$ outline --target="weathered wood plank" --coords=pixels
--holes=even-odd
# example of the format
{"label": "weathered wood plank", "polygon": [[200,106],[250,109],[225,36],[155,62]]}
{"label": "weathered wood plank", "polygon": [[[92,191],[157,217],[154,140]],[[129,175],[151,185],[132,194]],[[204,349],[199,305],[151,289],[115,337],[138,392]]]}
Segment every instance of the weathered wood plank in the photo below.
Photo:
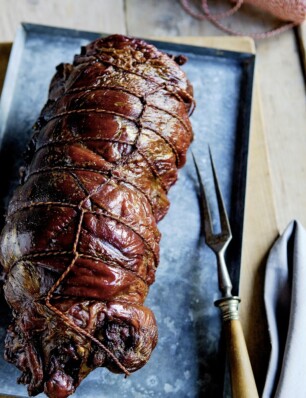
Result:
{"label": "weathered wood plank", "polygon": [[17,27],[22,22],[29,22],[91,31],[111,33],[126,33],[124,7],[124,0],[114,0],[110,1],[106,0],[69,0],[0,0],[0,42],[13,41]]}
{"label": "weathered wood plank", "polygon": [[[232,51],[245,52],[255,53],[255,45],[253,40],[247,37],[239,37],[239,38],[231,36],[225,37],[214,37],[192,36],[168,37],[164,36],[160,36],[157,38],[165,41],[202,46],[212,48],[223,49]],[[151,38],[155,37],[156,36],[151,36]]]}
{"label": "weathered wood plank", "polygon": [[299,219],[306,227],[306,157],[306,101],[304,81],[297,46],[293,32],[288,32],[280,36],[260,43],[257,47],[257,64],[260,83],[265,129],[269,155],[273,190],[275,200],[278,229],[282,232],[292,218]]}
{"label": "weathered wood plank", "polygon": [[[200,36],[218,36],[225,34],[208,21],[200,21],[194,18],[185,12],[180,4],[179,0],[144,0],[126,0],[127,26],[127,30],[129,34],[137,36]],[[262,14],[259,10],[245,4],[236,14],[222,21],[225,25],[234,30],[239,30],[246,33],[253,32],[261,32],[269,30],[278,24],[274,17],[265,14],[265,18],[261,18]],[[220,0],[210,1],[211,12],[225,11],[231,7],[228,1]],[[200,3],[195,0],[190,0],[190,4]]]}

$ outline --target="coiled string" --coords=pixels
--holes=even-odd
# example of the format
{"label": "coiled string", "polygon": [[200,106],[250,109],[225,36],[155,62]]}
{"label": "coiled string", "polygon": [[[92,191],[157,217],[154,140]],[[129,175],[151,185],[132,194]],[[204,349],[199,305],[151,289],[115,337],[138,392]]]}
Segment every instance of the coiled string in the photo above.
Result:
{"label": "coiled string", "polygon": [[[221,30],[229,34],[239,36],[249,36],[255,39],[263,39],[281,34],[299,24],[306,18],[306,4],[303,0],[299,1],[287,0],[273,0],[269,1],[261,0],[237,0],[235,5],[228,11],[217,13],[211,13],[207,0],[201,0],[201,10],[200,12],[193,9],[190,4],[190,0],[180,0],[181,5],[186,12],[198,20],[208,20]],[[292,22],[287,22],[279,27],[266,32],[254,33],[245,33],[241,31],[232,29],[223,24],[221,20],[234,14],[241,8],[242,4],[247,2],[265,10],[282,19],[292,19]]]}

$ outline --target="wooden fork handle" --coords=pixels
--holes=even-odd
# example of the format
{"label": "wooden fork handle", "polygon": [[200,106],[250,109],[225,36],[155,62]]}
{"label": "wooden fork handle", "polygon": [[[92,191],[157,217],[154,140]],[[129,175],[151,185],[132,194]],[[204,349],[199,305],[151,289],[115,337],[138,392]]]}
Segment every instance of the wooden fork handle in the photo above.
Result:
{"label": "wooden fork handle", "polygon": [[238,314],[238,307],[240,300],[238,297],[231,297],[218,300],[216,304],[221,310],[223,318],[223,323],[230,367],[232,394],[233,398],[259,398],[255,381],[242,328]]}

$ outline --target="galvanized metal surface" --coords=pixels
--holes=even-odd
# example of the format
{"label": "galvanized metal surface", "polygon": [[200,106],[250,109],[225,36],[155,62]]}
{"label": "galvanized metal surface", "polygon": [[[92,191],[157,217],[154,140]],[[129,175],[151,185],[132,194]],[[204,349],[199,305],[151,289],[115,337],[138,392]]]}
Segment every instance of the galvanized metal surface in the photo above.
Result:
{"label": "galvanized metal surface", "polygon": [[[203,243],[197,193],[197,179],[190,153],[186,167],[180,171],[179,180],[170,192],[171,207],[167,216],[158,224],[162,233],[160,266],[146,303],[155,313],[159,328],[159,343],[147,365],[127,379],[103,369],[97,369],[86,378],[73,396],[80,398],[171,397],[182,398],[206,396],[215,398],[223,396],[224,356],[220,333],[220,314],[212,304],[219,296],[215,256]],[[208,192],[212,192],[207,142],[211,146],[225,203],[229,216],[233,234],[233,239],[228,249],[227,262],[233,284],[233,295],[238,289],[246,176],[254,56],[250,54],[229,52],[169,43],[154,42],[159,48],[168,52],[187,55],[189,60],[183,67],[194,87],[197,104],[192,120],[195,137],[192,147]],[[31,128],[47,98],[48,85],[57,65],[62,62],[70,62],[81,46],[96,38],[99,34],[25,24],[20,30],[15,41],[0,104],[0,130],[2,141],[0,156],[1,183],[0,188],[1,210],[2,215],[13,190],[18,182],[18,170],[22,162],[22,153],[31,134]],[[8,318],[5,314],[5,308],[1,305],[0,336],[0,393],[27,396],[25,387],[15,383],[20,371],[3,360],[3,344]],[[209,199],[213,207],[214,198],[209,193]]]}

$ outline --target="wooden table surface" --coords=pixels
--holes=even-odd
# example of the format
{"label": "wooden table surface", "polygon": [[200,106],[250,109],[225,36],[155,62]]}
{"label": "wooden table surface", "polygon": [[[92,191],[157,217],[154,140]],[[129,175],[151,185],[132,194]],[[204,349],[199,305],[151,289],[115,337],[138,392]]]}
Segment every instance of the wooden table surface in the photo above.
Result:
{"label": "wooden table surface", "polygon": [[[242,291],[246,298],[242,311],[243,323],[246,332],[259,389],[261,391],[264,380],[269,350],[262,306],[262,283],[264,272],[264,263],[269,247],[292,219],[298,219],[306,228],[306,102],[303,64],[305,57],[299,49],[298,42],[305,43],[305,25],[297,30],[291,30],[277,37],[256,43],[256,84],[252,122],[252,129],[258,132],[252,135],[251,141],[244,236],[244,244],[242,264]],[[249,40],[243,45],[240,39],[207,38],[211,36],[220,36],[224,34],[207,22],[198,21],[185,14],[177,0],[86,0],[0,0],[0,42],[9,42],[13,41],[18,24],[22,21],[108,33],[122,33],[144,37],[175,37],[175,40],[234,49],[252,48]],[[227,23],[245,31],[265,30],[276,21],[271,18],[254,19],[248,10],[244,10]],[[4,60],[9,48],[3,46],[0,55]],[[217,8],[224,6],[224,1],[214,1]],[[0,90],[1,88],[1,68],[5,65],[0,63]],[[255,16],[261,17],[260,11]]]}

